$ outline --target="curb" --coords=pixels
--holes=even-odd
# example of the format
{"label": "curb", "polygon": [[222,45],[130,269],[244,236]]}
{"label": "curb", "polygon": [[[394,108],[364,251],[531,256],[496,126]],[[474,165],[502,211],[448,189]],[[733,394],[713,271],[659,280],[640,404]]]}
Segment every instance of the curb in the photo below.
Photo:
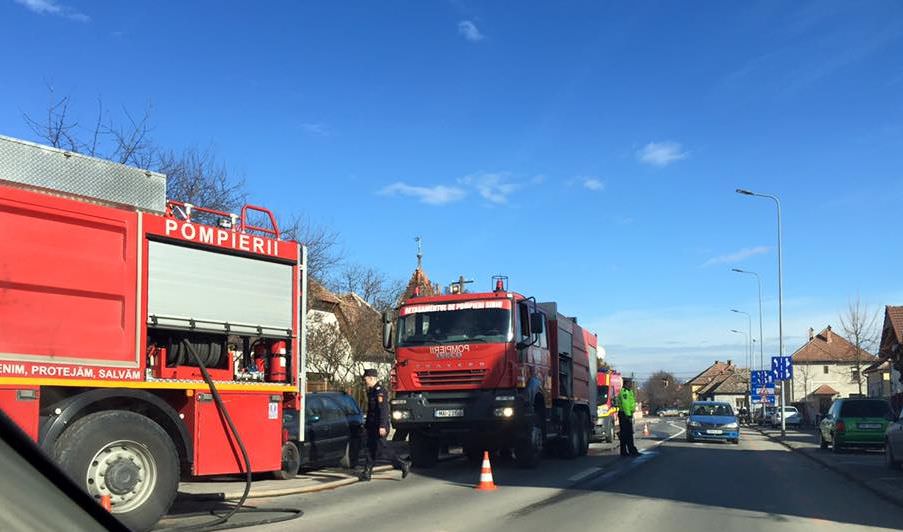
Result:
{"label": "curb", "polygon": [[842,469],[837,467],[829,461],[817,456],[816,454],[804,452],[797,448],[795,448],[778,438],[768,434],[762,429],[755,427],[755,430],[771,440],[780,444],[793,452],[803,456],[845,478],[869,491],[880,498],[897,506],[903,508],[903,500],[888,494],[883,490],[874,487],[870,485],[862,479]]}

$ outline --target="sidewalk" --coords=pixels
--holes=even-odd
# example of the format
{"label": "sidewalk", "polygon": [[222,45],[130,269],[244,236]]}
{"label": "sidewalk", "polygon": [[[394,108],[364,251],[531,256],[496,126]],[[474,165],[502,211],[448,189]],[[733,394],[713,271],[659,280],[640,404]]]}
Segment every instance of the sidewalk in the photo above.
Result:
{"label": "sidewalk", "polygon": [[766,436],[807,457],[857,483],[890,502],[903,506],[903,469],[891,470],[885,466],[883,452],[879,450],[847,450],[838,454],[833,453],[831,449],[820,450],[815,429],[787,430],[785,439],[780,439],[780,430],[762,427],[752,427]]}

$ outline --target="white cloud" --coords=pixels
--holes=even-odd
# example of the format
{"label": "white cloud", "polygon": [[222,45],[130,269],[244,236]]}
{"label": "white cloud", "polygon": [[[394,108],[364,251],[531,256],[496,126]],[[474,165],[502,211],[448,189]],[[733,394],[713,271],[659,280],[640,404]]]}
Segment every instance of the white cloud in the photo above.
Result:
{"label": "white cloud", "polygon": [[605,182],[600,180],[596,178],[584,178],[582,182],[583,187],[589,190],[594,191],[603,191],[605,188]]}
{"label": "white cloud", "polygon": [[463,199],[466,195],[466,191],[460,188],[441,185],[429,186],[431,187],[410,185],[403,182],[396,182],[387,186],[380,191],[381,194],[392,196],[400,195],[403,196],[413,197],[424,203],[434,205],[439,205],[449,203]]}
{"label": "white cloud", "polygon": [[485,37],[479,30],[473,22],[469,20],[463,20],[458,23],[458,33],[468,41],[471,42],[477,42],[482,41]]}
{"label": "white cloud", "polygon": [[508,200],[508,196],[517,190],[522,188],[522,184],[510,181],[505,173],[488,173],[484,172],[467,176],[458,181],[462,184],[474,187],[483,198],[494,204],[505,204]]}
{"label": "white cloud", "polygon": [[42,15],[46,14],[59,16],[80,22],[90,22],[90,17],[71,8],[59,4],[53,0],[13,0],[17,3],[25,7],[31,11]]}
{"label": "white cloud", "polygon": [[677,161],[687,158],[688,154],[683,148],[681,144],[673,141],[665,141],[661,142],[651,142],[647,144],[637,152],[638,159],[643,163],[659,167],[664,167]]}
{"label": "white cloud", "polygon": [[721,264],[728,264],[735,263],[753,256],[764,254],[770,252],[770,247],[766,246],[758,246],[750,248],[744,248],[734,252],[710,258],[702,265],[705,267]]}
{"label": "white cloud", "polygon": [[330,132],[328,128],[323,124],[319,123],[303,123],[299,126],[307,133],[317,136],[329,136]]}

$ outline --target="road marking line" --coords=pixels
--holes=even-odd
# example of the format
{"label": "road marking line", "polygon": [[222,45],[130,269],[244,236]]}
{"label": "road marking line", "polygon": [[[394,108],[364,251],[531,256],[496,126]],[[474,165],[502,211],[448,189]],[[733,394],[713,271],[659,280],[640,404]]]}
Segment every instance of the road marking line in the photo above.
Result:
{"label": "road marking line", "polygon": [[577,482],[585,478],[602,470],[604,468],[598,467],[593,467],[576,474],[568,478],[568,481],[573,482]]}

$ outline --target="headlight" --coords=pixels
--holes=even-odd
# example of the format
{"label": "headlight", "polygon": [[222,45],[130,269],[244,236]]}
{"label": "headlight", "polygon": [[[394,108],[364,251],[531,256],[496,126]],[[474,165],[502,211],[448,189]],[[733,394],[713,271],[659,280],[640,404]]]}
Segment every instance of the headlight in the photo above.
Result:
{"label": "headlight", "polygon": [[496,408],[494,411],[494,415],[497,417],[502,417],[509,418],[513,416],[514,412],[514,407],[504,407],[502,408]]}
{"label": "headlight", "polygon": [[726,428],[734,429],[738,427],[738,425],[736,422],[732,422],[725,425],[723,426]]}
{"label": "headlight", "polygon": [[516,396],[512,395],[501,395],[495,397],[495,401],[501,402],[502,401],[514,401]]}
{"label": "headlight", "polygon": [[700,425],[699,421],[691,420],[689,421],[688,422],[688,426],[691,427],[699,427]]}
{"label": "headlight", "polygon": [[393,420],[399,420],[410,419],[412,413],[408,410],[396,410],[392,412],[392,416]]}

